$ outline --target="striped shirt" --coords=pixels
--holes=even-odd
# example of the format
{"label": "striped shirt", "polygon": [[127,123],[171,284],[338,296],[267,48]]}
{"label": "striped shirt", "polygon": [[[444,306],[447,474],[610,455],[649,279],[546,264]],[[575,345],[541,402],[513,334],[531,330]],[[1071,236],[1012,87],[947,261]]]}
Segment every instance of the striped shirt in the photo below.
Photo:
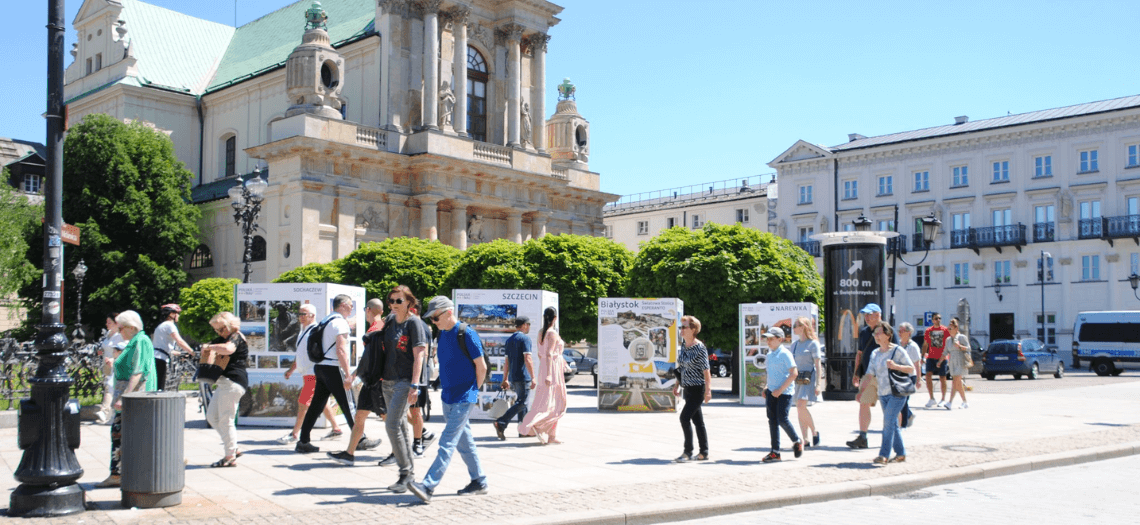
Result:
{"label": "striped shirt", "polygon": [[692,346],[686,347],[682,347],[679,353],[676,366],[682,370],[681,381],[681,387],[700,386],[705,384],[704,375],[704,371],[709,369],[708,351],[703,342],[698,340]]}

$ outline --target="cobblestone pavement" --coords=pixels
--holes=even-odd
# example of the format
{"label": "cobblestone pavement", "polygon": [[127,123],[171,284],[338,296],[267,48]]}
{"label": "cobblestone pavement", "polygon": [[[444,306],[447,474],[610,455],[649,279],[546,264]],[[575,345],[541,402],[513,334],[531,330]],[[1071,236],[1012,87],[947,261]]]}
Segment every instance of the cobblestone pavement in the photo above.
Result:
{"label": "cobblestone pavement", "polygon": [[[909,461],[874,469],[869,461],[876,455],[881,418],[876,407],[870,438],[871,450],[850,450],[842,443],[854,436],[858,410],[854,402],[824,402],[811,407],[822,437],[821,446],[794,460],[785,440],[784,462],[761,465],[760,460],[768,451],[768,431],[763,407],[743,407],[722,393],[704,410],[710,436],[712,461],[677,465],[670,461],[680,453],[682,438],[675,413],[641,414],[597,413],[593,389],[582,387],[570,388],[570,408],[558,432],[565,445],[540,446],[534,439],[518,439],[513,424],[504,443],[496,440],[489,422],[473,422],[480,454],[492,490],[486,496],[460,497],[453,494],[467,482],[463,465],[456,460],[430,505],[421,505],[414,496],[393,494],[384,489],[397,478],[395,469],[375,465],[389,451],[386,437],[379,450],[358,454],[356,467],[341,467],[322,454],[344,448],[344,440],[317,442],[321,454],[300,455],[274,441],[284,430],[249,427],[239,428],[240,445],[245,452],[236,469],[206,468],[222,454],[217,433],[205,427],[193,403],[187,410],[186,451],[187,469],[183,505],[162,509],[121,509],[119,490],[91,488],[107,474],[109,430],[106,426],[84,425],[82,446],[76,453],[86,472],[82,480],[93,510],[80,515],[39,521],[46,523],[291,523],[387,521],[393,523],[495,523],[646,522],[687,519],[781,504],[764,497],[784,494],[791,503],[837,497],[835,487],[864,495],[893,480],[924,487],[936,484],[926,477],[934,473],[1001,473],[1070,463],[1087,448],[1117,446],[1111,456],[1140,450],[1140,381],[1117,381],[1095,386],[1046,389],[1015,394],[971,393],[969,410],[919,410],[915,427],[904,431]],[[14,428],[0,431],[0,467],[8,471],[0,479],[0,488],[10,491],[17,485],[11,475],[20,460]],[[434,448],[415,465],[420,478],[435,455]],[[373,437],[384,435],[381,422],[370,418],[367,432]],[[439,433],[444,423],[435,416],[426,426]],[[1040,456],[1068,452],[1074,455],[1044,460]],[[588,383],[588,376],[581,376],[573,384]]]}
{"label": "cobblestone pavement", "polygon": [[1135,497],[1136,472],[1140,470],[1140,455],[1042,470],[985,480],[935,486],[892,496],[878,496],[804,505],[789,508],[734,514],[712,518],[679,522],[678,525],[709,525],[729,523],[743,525],[799,525],[805,523],[830,523],[838,516],[913,516],[919,523],[935,518],[940,522],[1003,525],[1011,523],[1095,523],[1099,525],[1136,524],[1140,515],[1140,500]]}

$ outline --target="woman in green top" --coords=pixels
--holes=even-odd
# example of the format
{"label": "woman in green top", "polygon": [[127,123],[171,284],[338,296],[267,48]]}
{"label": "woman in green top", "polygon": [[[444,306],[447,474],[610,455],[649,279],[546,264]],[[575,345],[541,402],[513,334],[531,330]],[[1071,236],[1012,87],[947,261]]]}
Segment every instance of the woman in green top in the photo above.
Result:
{"label": "woman in green top", "polygon": [[114,362],[115,391],[113,405],[115,411],[111,429],[111,451],[110,476],[95,486],[100,487],[120,487],[121,438],[122,424],[122,396],[127,393],[138,391],[154,391],[158,388],[154,362],[154,350],[151,340],[144,332],[141,318],[136,312],[128,310],[118,315],[115,320],[120,325],[120,334],[128,343]]}

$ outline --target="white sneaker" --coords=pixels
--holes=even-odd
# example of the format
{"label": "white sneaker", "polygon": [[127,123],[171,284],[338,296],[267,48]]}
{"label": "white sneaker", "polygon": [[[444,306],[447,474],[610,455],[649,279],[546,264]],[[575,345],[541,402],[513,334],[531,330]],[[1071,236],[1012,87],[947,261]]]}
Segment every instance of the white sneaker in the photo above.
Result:
{"label": "white sneaker", "polygon": [[939,408],[943,408],[947,407],[947,405],[946,401],[942,400],[940,402],[939,400],[935,406]]}
{"label": "white sneaker", "polygon": [[944,403],[946,404],[942,405],[945,409],[950,410],[954,409],[953,408],[952,403]]}
{"label": "white sneaker", "polygon": [[285,445],[297,443],[297,438],[291,432],[277,439],[277,443]]}
{"label": "white sneaker", "polygon": [[925,408],[931,408],[936,407],[938,403],[933,399],[931,399],[926,403]]}
{"label": "white sneaker", "polygon": [[961,409],[968,409],[969,407],[968,403],[964,402],[959,405],[960,410]]}

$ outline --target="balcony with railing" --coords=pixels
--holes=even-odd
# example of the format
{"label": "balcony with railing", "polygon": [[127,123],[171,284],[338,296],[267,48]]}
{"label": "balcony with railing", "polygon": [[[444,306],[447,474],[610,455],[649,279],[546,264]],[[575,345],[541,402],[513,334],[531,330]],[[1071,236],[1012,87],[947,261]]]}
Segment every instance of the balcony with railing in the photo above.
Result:
{"label": "balcony with railing", "polygon": [[[908,253],[907,236],[902,234],[887,240],[887,250],[888,254],[904,254]],[[916,237],[921,241],[921,234]]]}
{"label": "balcony with railing", "polygon": [[1131,238],[1140,246],[1140,215],[1123,215],[1125,216],[1103,217],[1079,220],[1078,239],[1094,239],[1098,238],[1106,240],[1112,247],[1114,239]]}
{"label": "balcony with railing", "polygon": [[1044,222],[1042,223],[1034,223],[1034,242],[1051,242],[1055,241],[1055,223],[1051,222]]}
{"label": "balcony with railing", "polygon": [[820,241],[812,240],[798,242],[796,242],[795,245],[814,257],[821,257],[821,252]]}
{"label": "balcony with railing", "polygon": [[1022,246],[1026,245],[1026,226],[1019,223],[1011,225],[964,229],[951,231],[951,248],[969,248],[980,254],[980,248],[995,248],[1000,254],[1003,247],[1013,246],[1021,253]]}

